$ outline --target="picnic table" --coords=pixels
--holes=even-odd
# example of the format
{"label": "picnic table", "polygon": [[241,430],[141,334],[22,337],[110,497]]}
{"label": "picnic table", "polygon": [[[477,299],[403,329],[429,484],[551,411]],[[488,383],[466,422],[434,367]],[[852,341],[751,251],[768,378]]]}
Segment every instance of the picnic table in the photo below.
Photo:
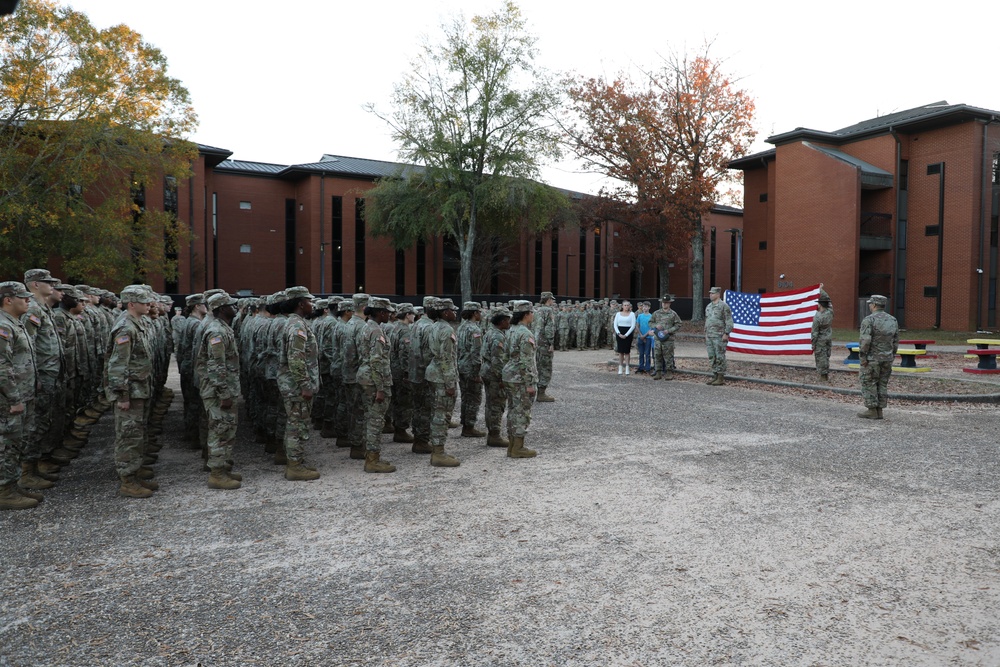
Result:
{"label": "picnic table", "polygon": [[[926,350],[927,345],[935,344],[936,340],[911,340],[900,340],[899,345],[913,345],[915,350]],[[937,358],[937,355],[933,354],[925,353],[924,358],[927,359]]]}
{"label": "picnic table", "polygon": [[976,374],[993,374],[1000,373],[1000,369],[997,368],[996,358],[1000,351],[1000,339],[967,339],[968,344],[976,345],[976,349],[971,349],[967,350],[966,357],[978,358],[978,364],[976,368],[963,368],[964,372]]}
{"label": "picnic table", "polygon": [[[931,368],[927,366],[917,366],[916,361],[916,357],[926,355],[926,349],[898,349],[897,354],[901,360],[899,366],[893,366],[893,369],[901,372],[914,373],[930,372]],[[845,344],[850,353],[844,363],[850,368],[861,369],[859,354],[860,345],[857,342]]]}

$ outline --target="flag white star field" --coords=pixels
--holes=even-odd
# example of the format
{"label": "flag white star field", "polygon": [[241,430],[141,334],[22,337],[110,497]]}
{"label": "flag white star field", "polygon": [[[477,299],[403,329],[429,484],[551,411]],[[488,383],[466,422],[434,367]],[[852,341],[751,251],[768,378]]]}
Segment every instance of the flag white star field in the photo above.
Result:
{"label": "flag white star field", "polygon": [[771,355],[799,355],[812,353],[811,338],[812,321],[817,310],[817,301],[820,291],[819,284],[807,288],[773,293],[753,294],[726,290],[724,299],[733,312],[734,328],[727,345],[727,351]]}

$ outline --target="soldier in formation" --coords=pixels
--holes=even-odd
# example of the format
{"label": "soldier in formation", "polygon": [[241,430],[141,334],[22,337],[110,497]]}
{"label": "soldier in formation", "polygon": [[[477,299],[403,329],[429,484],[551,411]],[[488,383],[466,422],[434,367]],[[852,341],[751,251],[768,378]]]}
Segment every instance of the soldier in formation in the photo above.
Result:
{"label": "soldier in formation", "polygon": [[681,328],[681,320],[678,314],[671,308],[674,298],[672,294],[664,294],[661,298],[660,308],[652,314],[649,323],[653,341],[652,367],[654,380],[673,380],[674,360],[674,334]]}
{"label": "soldier in formation", "polygon": [[864,318],[860,325],[859,354],[861,369],[860,378],[862,395],[866,410],[857,415],[866,419],[883,419],[883,410],[887,404],[887,385],[892,372],[892,366],[899,344],[899,333],[897,320],[891,315],[885,312],[887,297],[880,295],[872,295],[867,302],[870,314]]}
{"label": "soldier in formation", "polygon": [[817,309],[813,320],[811,332],[811,341],[817,370],[822,381],[827,381],[829,377],[829,362],[832,351],[832,325],[834,314],[829,294],[823,290],[821,283]]}
{"label": "soldier in formation", "polygon": [[720,386],[724,384],[724,378],[726,370],[726,346],[734,327],[732,312],[729,306],[722,298],[722,291],[720,287],[711,287],[710,292],[710,301],[705,310],[705,327],[706,347],[714,379],[709,380],[707,384],[714,386]]}
{"label": "soldier in formation", "polygon": [[519,300],[513,303],[512,326],[507,335],[507,361],[503,367],[502,376],[508,399],[507,411],[508,441],[507,456],[513,458],[528,458],[536,456],[537,451],[524,448],[524,442],[530,423],[532,405],[538,388],[538,375],[536,363],[536,338],[530,327],[534,314],[531,302]]}
{"label": "soldier in formation", "polygon": [[533,321],[537,356],[536,361],[538,372],[538,388],[535,400],[539,402],[552,402],[556,399],[546,392],[552,377],[552,368],[553,352],[556,340],[556,327],[555,318],[552,308],[554,297],[551,292],[543,292],[540,299],[540,305],[534,312]]}

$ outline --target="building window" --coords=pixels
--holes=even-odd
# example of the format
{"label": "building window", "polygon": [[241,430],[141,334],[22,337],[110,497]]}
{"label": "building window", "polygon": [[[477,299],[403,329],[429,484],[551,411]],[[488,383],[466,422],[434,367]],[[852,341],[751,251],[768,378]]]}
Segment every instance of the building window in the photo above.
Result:
{"label": "building window", "polygon": [[758,246],[760,251],[761,250],[767,250],[767,242],[765,241],[760,241]]}
{"label": "building window", "polygon": [[717,242],[717,231],[715,226],[710,226],[710,233],[709,274],[709,280],[710,286],[716,286],[717,282],[716,279],[717,273],[716,269],[717,249],[716,240]]}
{"label": "building window", "polygon": [[539,295],[542,290],[542,282],[543,270],[542,263],[543,257],[543,245],[541,237],[537,237],[535,243],[535,255],[534,278],[534,293]]}
{"label": "building window", "polygon": [[766,203],[768,200],[768,195],[765,191],[765,193],[761,193],[759,196],[759,202],[762,203]]}
{"label": "building window", "polygon": [[251,244],[242,244],[240,247],[240,253],[250,254],[251,252]]}
{"label": "building window", "polygon": [[173,267],[174,271],[169,272],[164,286],[167,293],[176,293],[180,290],[177,279],[179,254],[178,242],[179,232],[177,218],[179,209],[178,202],[177,178],[167,175],[164,179],[164,212],[170,214],[170,219],[164,226],[164,257],[168,266]]}
{"label": "building window", "polygon": [[395,257],[395,294],[402,297],[405,293],[405,250],[396,250]]}
{"label": "building window", "polygon": [[937,297],[938,293],[937,286],[924,286],[923,291],[923,295],[930,298]]}
{"label": "building window", "polygon": [[285,207],[285,277],[286,288],[296,285],[296,200],[291,198],[286,198]]}
{"label": "building window", "polygon": [[925,236],[938,236],[940,228],[939,225],[926,225],[925,228]]}
{"label": "building window", "polygon": [[601,298],[600,286],[601,282],[600,278],[601,264],[601,231],[600,227],[595,227],[594,232],[594,263],[593,267],[594,281],[594,287],[593,298],[597,299]]}
{"label": "building window", "polygon": [[421,296],[426,295],[426,245],[425,241],[421,239],[417,244],[416,250],[417,254],[416,261],[416,294]]}
{"label": "building window", "polygon": [[331,199],[332,205],[330,247],[332,280],[331,281],[331,293],[343,293],[343,197],[334,195]]}
{"label": "building window", "polygon": [[252,206],[250,201],[240,201],[239,206],[240,210],[251,210]]}
{"label": "building window", "polygon": [[355,284],[357,292],[364,292],[365,278],[365,200],[362,198],[356,198],[355,203]]}
{"label": "building window", "polygon": [[587,234],[585,229],[581,228],[579,232],[579,290],[578,294],[581,298],[586,296],[586,265],[587,243]]}

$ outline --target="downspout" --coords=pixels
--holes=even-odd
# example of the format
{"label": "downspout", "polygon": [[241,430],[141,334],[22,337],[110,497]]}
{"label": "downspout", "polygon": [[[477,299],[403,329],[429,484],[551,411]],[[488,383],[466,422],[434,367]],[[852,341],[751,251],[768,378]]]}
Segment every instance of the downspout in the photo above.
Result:
{"label": "downspout", "polygon": [[188,217],[189,225],[189,279],[188,292],[193,293],[196,291],[194,287],[195,283],[195,264],[194,260],[195,254],[194,214],[194,180],[195,166],[192,162],[192,175],[189,179],[189,213]]}
{"label": "downspout", "polygon": [[983,330],[982,317],[985,253],[985,231],[988,218],[987,211],[989,207],[988,195],[990,190],[989,184],[990,172],[987,159],[988,143],[988,126],[997,121],[996,116],[991,115],[988,121],[983,124],[982,157],[983,171],[981,205],[981,220],[979,232],[979,256],[977,268],[977,306],[976,327],[977,331]]}
{"label": "downspout", "polygon": [[[900,275],[905,272],[905,264],[906,260],[905,253],[905,238],[900,238],[899,223],[899,215],[902,208],[902,197],[899,185],[899,176],[901,168],[901,140],[894,127],[890,127],[889,131],[896,144],[895,176],[896,186],[896,251],[894,255],[893,287],[894,297],[892,301],[893,305],[892,309],[898,320],[900,326],[905,326],[905,287],[900,289]],[[899,312],[899,304],[904,304],[902,313]],[[905,275],[903,275],[903,285],[905,285]]]}

